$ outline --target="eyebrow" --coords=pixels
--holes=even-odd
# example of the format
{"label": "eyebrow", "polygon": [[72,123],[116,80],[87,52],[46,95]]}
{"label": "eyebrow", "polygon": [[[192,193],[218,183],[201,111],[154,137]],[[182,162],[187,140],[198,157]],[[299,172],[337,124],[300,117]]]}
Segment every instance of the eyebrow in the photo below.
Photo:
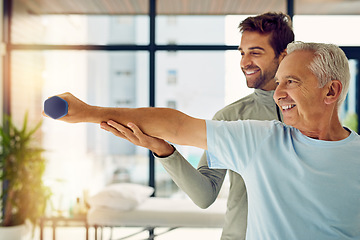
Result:
{"label": "eyebrow", "polygon": [[[300,81],[302,80],[298,77],[294,75],[287,75],[283,78],[286,79],[294,79],[298,81]],[[280,80],[279,79],[279,78],[275,76],[274,79],[276,81]]]}
{"label": "eyebrow", "polygon": [[289,79],[289,78],[294,79],[300,81],[302,80],[298,77],[294,75],[288,75],[284,78]]}
{"label": "eyebrow", "polygon": [[[261,47],[257,46],[255,47],[250,47],[249,50],[260,50],[265,51],[265,49]],[[240,51],[243,49],[239,46],[238,49]]]}

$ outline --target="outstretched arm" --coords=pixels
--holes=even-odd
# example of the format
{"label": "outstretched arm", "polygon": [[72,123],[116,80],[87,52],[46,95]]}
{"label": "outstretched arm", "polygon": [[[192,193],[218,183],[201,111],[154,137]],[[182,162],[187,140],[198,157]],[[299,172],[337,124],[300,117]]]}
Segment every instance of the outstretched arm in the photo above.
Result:
{"label": "outstretched arm", "polygon": [[176,144],[193,146],[205,149],[207,148],[206,137],[206,125],[205,120],[194,118],[174,109],[166,108],[111,108],[92,106],[85,103],[69,93],[57,95],[67,101],[68,105],[68,114],[58,120],[73,123],[83,122],[100,123],[105,122],[111,124],[112,120],[126,126],[130,122],[136,125],[145,133],[151,136],[167,140]]}

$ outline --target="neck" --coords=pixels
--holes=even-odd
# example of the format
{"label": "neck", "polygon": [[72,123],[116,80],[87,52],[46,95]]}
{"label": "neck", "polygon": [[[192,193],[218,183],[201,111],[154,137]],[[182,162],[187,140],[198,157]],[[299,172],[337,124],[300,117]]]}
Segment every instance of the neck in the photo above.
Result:
{"label": "neck", "polygon": [[327,141],[338,141],[342,140],[346,138],[350,135],[350,132],[345,129],[341,126],[336,128],[334,128],[329,131],[322,130],[306,131],[299,131],[301,132],[305,135],[311,138],[316,139]]}
{"label": "neck", "polygon": [[273,79],[270,81],[265,85],[260,88],[262,90],[266,91],[270,91],[275,90],[277,86],[274,79]]}
{"label": "neck", "polygon": [[324,120],[322,124],[320,120],[317,125],[314,129],[304,130],[305,131],[300,130],[303,134],[311,138],[327,141],[338,141],[342,140],[346,138],[351,134],[348,130],[344,129],[338,117],[337,112],[335,112],[329,121],[325,121]]}

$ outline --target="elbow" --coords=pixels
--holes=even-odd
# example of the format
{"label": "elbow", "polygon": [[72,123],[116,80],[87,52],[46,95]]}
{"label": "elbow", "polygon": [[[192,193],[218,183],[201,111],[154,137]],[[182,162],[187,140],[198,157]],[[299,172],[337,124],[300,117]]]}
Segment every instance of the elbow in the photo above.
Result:
{"label": "elbow", "polygon": [[212,205],[216,199],[216,196],[212,196],[214,197],[206,197],[205,199],[205,197],[194,199],[192,199],[195,204],[202,209],[206,209]]}
{"label": "elbow", "polygon": [[208,201],[206,202],[202,202],[198,204],[195,204],[202,209],[206,209],[211,206],[214,201]]}

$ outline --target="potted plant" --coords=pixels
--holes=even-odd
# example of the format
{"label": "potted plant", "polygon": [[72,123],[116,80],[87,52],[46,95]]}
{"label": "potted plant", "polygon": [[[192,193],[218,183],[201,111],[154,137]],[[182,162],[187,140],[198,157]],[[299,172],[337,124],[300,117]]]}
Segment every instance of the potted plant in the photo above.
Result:
{"label": "potted plant", "polygon": [[45,168],[46,162],[42,154],[43,150],[34,139],[34,135],[43,122],[39,122],[34,128],[28,128],[28,121],[27,114],[25,114],[24,121],[21,129],[15,126],[11,118],[7,116],[5,122],[7,127],[0,127],[0,178],[3,187],[1,196],[3,212],[0,224],[6,232],[7,227],[22,225],[28,220],[34,227],[39,217],[43,216],[46,207],[46,203],[51,194],[50,189],[43,184],[42,178]]}

